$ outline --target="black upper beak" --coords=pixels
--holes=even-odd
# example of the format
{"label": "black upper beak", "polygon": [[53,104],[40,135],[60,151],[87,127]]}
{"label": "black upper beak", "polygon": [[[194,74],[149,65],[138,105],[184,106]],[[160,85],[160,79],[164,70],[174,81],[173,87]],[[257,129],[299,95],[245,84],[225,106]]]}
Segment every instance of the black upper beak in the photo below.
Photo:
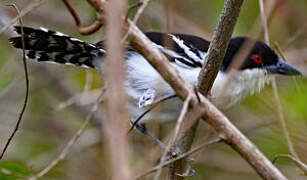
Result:
{"label": "black upper beak", "polygon": [[269,73],[271,73],[276,74],[274,73],[285,75],[302,75],[297,69],[283,61],[284,60],[279,59],[276,65],[267,66],[266,68]]}

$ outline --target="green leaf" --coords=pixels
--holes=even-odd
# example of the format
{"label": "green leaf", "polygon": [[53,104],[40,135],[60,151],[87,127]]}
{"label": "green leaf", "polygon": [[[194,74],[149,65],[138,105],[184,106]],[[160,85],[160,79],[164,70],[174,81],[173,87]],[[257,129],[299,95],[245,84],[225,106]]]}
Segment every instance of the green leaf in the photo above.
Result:
{"label": "green leaf", "polygon": [[19,162],[11,161],[6,161],[4,162],[0,162],[0,179],[3,180],[16,180],[21,179],[25,177],[30,175],[31,171],[32,172],[30,168],[29,168],[25,165]]}

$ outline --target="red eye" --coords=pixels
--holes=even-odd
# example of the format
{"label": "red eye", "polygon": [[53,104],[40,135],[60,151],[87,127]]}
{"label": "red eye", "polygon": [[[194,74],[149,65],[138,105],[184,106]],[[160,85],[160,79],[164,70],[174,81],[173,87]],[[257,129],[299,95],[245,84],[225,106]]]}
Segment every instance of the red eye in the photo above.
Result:
{"label": "red eye", "polygon": [[262,63],[262,57],[258,55],[254,55],[253,59],[255,63],[260,64]]}

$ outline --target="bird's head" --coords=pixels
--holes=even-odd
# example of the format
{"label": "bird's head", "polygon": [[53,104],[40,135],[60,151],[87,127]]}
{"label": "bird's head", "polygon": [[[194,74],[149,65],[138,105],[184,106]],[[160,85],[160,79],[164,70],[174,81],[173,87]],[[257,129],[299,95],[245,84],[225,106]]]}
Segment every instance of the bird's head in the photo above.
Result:
{"label": "bird's head", "polygon": [[252,50],[241,64],[240,66],[240,70],[245,70],[250,69],[248,70],[256,69],[265,71],[267,74],[271,74],[294,75],[302,75],[297,69],[292,66],[288,64],[283,60],[266,44],[260,41],[256,41],[252,39],[244,37],[239,37],[231,39],[223,64],[223,69],[221,70],[227,71],[233,62],[236,58],[235,56],[240,53],[240,50],[249,39],[252,44],[253,40],[255,43]]}

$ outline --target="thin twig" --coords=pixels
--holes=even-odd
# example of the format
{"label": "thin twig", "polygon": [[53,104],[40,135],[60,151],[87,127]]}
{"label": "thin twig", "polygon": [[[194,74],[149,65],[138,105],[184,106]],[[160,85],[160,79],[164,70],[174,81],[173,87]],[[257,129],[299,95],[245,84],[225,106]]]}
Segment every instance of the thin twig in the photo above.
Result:
{"label": "thin twig", "polygon": [[[174,144],[180,132],[181,126],[182,128],[183,121],[188,109],[191,98],[191,95],[189,95],[184,102],[182,109],[179,116],[176,124],[174,133],[165,150],[160,160],[160,164],[163,164],[168,153],[171,149],[171,148]],[[162,165],[160,169],[159,168],[155,176],[154,180],[158,180],[161,174],[162,170]],[[170,156],[173,156],[173,154],[170,154]],[[176,154],[176,149],[175,152]]]}
{"label": "thin twig", "polygon": [[[211,89],[219,70],[222,63],[224,57],[236,23],[237,19],[239,15],[243,0],[227,0],[224,5],[224,8],[220,16],[218,24],[214,32],[213,37],[208,50],[208,54],[205,59],[205,62],[198,76],[198,84],[197,84],[199,92],[205,96],[206,96]],[[192,126],[192,128],[186,129],[187,130],[181,134],[185,135],[176,140],[176,147],[173,148],[179,149],[184,152],[190,149],[195,136],[199,121],[200,120],[196,120]],[[175,175],[177,174],[183,174],[186,170],[187,164],[183,159],[183,162],[178,162],[174,164],[174,168],[170,173],[169,179],[184,179]],[[200,99],[197,92],[196,97],[199,104],[201,100]],[[185,121],[188,121],[190,118],[186,117]]]}
{"label": "thin twig", "polygon": [[23,25],[22,18],[20,12],[18,8],[15,4],[11,4],[10,6],[14,7],[18,15],[19,20],[21,29],[21,36],[22,48],[23,62],[24,74],[25,72],[26,87],[25,96],[23,106],[18,118],[17,122],[13,131],[6,143],[0,156],[0,160],[2,159],[11,141],[18,130],[19,127],[24,113],[28,102],[29,92],[29,81],[27,65],[25,51],[25,45],[24,38]]}
{"label": "thin twig", "polygon": [[[201,143],[196,147],[181,155],[175,158],[158,165],[146,171],[141,175],[137,176],[136,180],[137,179],[140,179],[158,170],[158,169],[162,167],[160,166],[164,167],[177,161],[181,159],[186,158],[191,155],[199,152],[210,145],[213,145],[224,141],[220,138],[216,138],[208,142],[206,141],[202,143]],[[263,124],[259,126],[256,126],[250,127],[246,130],[244,130],[244,133],[249,134],[258,129],[262,127],[266,127],[273,123],[268,123],[270,124]]]}
{"label": "thin twig", "polygon": [[68,0],[62,0],[66,7],[69,11],[75,21],[77,27],[80,34],[85,35],[87,35],[92,34],[96,32],[102,27],[103,23],[102,18],[100,13],[98,13],[98,17],[91,25],[87,26],[83,26],[80,18],[78,14],[69,2]]}
{"label": "thin twig", "polygon": [[92,87],[93,76],[93,72],[92,74],[91,70],[86,69],[86,83],[84,87],[83,92],[79,93],[76,94],[69,98],[63,102],[60,103],[56,109],[59,110],[66,108],[66,107],[71,105],[75,103],[80,99],[84,98],[89,95],[90,88]]}
{"label": "thin twig", "polygon": [[[136,24],[137,24],[137,22],[140,16],[143,12],[144,10],[147,6],[150,0],[141,0],[142,2],[141,6],[140,7],[136,13],[133,19],[133,23]],[[127,32],[125,34],[122,39],[122,42],[126,41],[127,38],[131,30],[130,31],[130,27]]]}
{"label": "thin twig", "polygon": [[[278,115],[282,128],[283,132],[285,136],[288,147],[292,155],[298,158],[298,156],[295,150],[292,142],[288,131],[287,129],[283,111],[280,99],[278,92],[278,89],[275,76],[272,79],[272,85],[274,96],[275,101],[277,106],[277,111]],[[264,29],[264,34],[265,40],[268,45],[270,45],[270,42],[268,28],[267,19],[264,10],[263,4],[263,0],[259,0],[261,17],[262,17],[262,21]]]}
{"label": "thin twig", "polygon": [[303,176],[307,176],[307,165],[302,162],[301,160],[296,157],[292,155],[286,154],[279,154],[275,156],[272,162],[273,163],[274,163],[278,160],[276,159],[283,158],[288,158],[292,160],[303,172],[302,176],[303,174]]}
{"label": "thin twig", "polygon": [[260,11],[261,17],[262,22],[264,30],[264,35],[265,41],[269,46],[270,42],[268,28],[267,19],[264,9],[263,0],[259,0]]}
{"label": "thin twig", "polygon": [[142,4],[136,13],[133,19],[133,23],[136,24],[137,24],[137,22],[140,16],[143,12],[144,10],[147,6],[150,0],[141,0],[142,2]]}
{"label": "thin twig", "polygon": [[284,135],[285,135],[286,140],[290,153],[297,158],[298,158],[298,156],[296,152],[290,137],[285,120],[283,111],[279,95],[276,80],[274,77],[272,80],[272,85],[274,96],[275,101],[277,106],[277,111],[278,117],[280,121]]}
{"label": "thin twig", "polygon": [[196,147],[189,151],[180,155],[179,156],[156,166],[146,171],[142,174],[136,177],[135,180],[141,179],[150,174],[156,171],[157,171],[162,168],[179,160],[187,157],[193,154],[203,150],[207,147],[211,145],[213,145],[219,143],[223,141],[221,138],[217,138],[213,140],[210,140],[212,141],[202,143]]}
{"label": "thin twig", "polygon": [[133,121],[131,127],[128,131],[129,134],[140,121],[144,116],[150,112],[159,105],[163,102],[173,98],[177,96],[176,95],[172,95],[167,97],[166,97],[160,100],[154,104],[147,110],[140,115],[137,119]]}
{"label": "thin twig", "polygon": [[77,141],[81,135],[82,135],[90,121],[92,117],[97,110],[101,100],[102,99],[104,94],[104,90],[103,89],[99,97],[96,102],[91,109],[85,120],[81,126],[71,139],[68,142],[57,158],[50,162],[51,163],[47,166],[37,174],[33,176],[28,178],[28,180],[36,180],[42,177],[46,174],[55,166],[67,156],[67,155],[71,150],[73,146]]}
{"label": "thin twig", "polygon": [[[283,51],[278,42],[274,42],[274,48],[277,52],[277,53],[283,60],[287,62],[288,61],[286,57],[284,56]],[[297,80],[295,76],[293,76],[292,79],[294,81],[296,89],[298,92],[302,93],[299,87]]]}
{"label": "thin twig", "polygon": [[23,17],[24,16],[35,8],[39,6],[46,1],[44,0],[37,0],[35,1],[29,5],[20,12],[20,15],[19,15],[13,19],[6,25],[1,29],[0,30],[0,34],[1,34],[15,23],[19,20],[19,17]]}
{"label": "thin twig", "polygon": [[[277,111],[280,123],[281,123],[283,133],[285,136],[286,140],[290,153],[298,159],[300,159],[295,149],[290,136],[289,132],[287,128],[286,120],[285,120],[283,111],[280,99],[278,92],[278,89],[275,78],[274,78],[272,86],[273,86],[273,91],[275,100],[277,104]],[[277,48],[276,48],[279,55],[281,57],[286,61],[286,59],[277,43],[276,45]],[[295,80],[294,77],[293,79]]]}
{"label": "thin twig", "polygon": [[307,31],[307,24],[304,24],[306,25],[302,25],[304,26],[296,32],[292,37],[290,37],[288,41],[284,44],[282,49],[284,50],[286,49],[295,41],[302,35]]}

